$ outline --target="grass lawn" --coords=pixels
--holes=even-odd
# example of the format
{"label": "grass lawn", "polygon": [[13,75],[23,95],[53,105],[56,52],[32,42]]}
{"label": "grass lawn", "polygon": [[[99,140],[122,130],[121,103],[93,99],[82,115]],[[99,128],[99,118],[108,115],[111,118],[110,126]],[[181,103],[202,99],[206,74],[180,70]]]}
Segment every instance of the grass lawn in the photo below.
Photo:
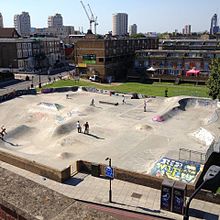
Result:
{"label": "grass lawn", "polygon": [[179,85],[175,85],[171,83],[159,83],[147,84],[132,82],[121,83],[115,84],[114,83],[110,85],[108,84],[103,84],[95,83],[85,80],[81,79],[78,83],[73,80],[63,80],[57,81],[49,85],[44,86],[43,88],[59,87],[72,86],[86,86],[98,88],[98,89],[113,90],[118,92],[127,93],[133,92],[151,96],[164,96],[166,87],[168,90],[168,95],[169,97],[174,96],[185,95],[189,96],[208,97],[208,90],[206,86],[198,86],[187,84]]}

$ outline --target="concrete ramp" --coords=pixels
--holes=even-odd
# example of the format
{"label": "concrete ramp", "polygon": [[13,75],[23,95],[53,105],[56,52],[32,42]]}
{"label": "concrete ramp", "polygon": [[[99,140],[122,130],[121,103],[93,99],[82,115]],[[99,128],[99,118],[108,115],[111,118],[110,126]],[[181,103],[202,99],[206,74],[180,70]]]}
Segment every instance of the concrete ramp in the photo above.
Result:
{"label": "concrete ramp", "polygon": [[180,109],[185,110],[190,107],[199,107],[197,106],[204,107],[208,107],[206,108],[212,107],[216,107],[217,109],[217,101],[211,100],[212,99],[202,98],[194,98],[190,97],[188,98],[183,98],[179,100]]}
{"label": "concrete ramp", "polygon": [[215,110],[213,113],[203,120],[204,124],[205,125],[209,125],[218,121],[219,117],[219,110]]}
{"label": "concrete ramp", "polygon": [[53,110],[54,111],[58,111],[63,108],[65,107],[59,104],[55,103],[40,102],[38,105],[43,108],[46,109]]}
{"label": "concrete ramp", "polygon": [[[185,111],[189,108],[197,107],[208,108],[212,107],[213,108],[217,108],[217,102],[210,99],[200,98],[191,98],[193,97],[185,98],[174,97],[168,99],[163,103],[165,107],[157,116],[159,118],[160,118],[164,119],[159,122],[164,121],[165,121],[184,111]],[[218,120],[218,115],[216,111],[208,120],[207,123],[211,123]],[[152,119],[153,121],[157,121],[159,120],[154,120],[155,119],[155,115]]]}
{"label": "concrete ramp", "polygon": [[7,139],[13,138],[14,139],[18,139],[24,136],[28,137],[27,136],[32,134],[37,131],[35,130],[37,129],[28,126],[26,125],[21,125],[9,131],[8,132],[6,136]]}
{"label": "concrete ramp", "polygon": [[62,160],[69,159],[75,156],[73,153],[67,152],[61,152],[63,153],[59,153],[57,156],[57,158],[62,159]]}
{"label": "concrete ramp", "polygon": [[196,131],[191,134],[194,137],[201,142],[207,146],[210,146],[211,144],[214,140],[215,139],[213,135],[207,130],[201,127],[200,128],[196,130]]}
{"label": "concrete ramp", "polygon": [[68,122],[70,123],[66,123],[58,126],[55,130],[53,134],[53,137],[57,137],[63,135],[67,135],[71,133],[72,132],[76,129],[76,122]]}

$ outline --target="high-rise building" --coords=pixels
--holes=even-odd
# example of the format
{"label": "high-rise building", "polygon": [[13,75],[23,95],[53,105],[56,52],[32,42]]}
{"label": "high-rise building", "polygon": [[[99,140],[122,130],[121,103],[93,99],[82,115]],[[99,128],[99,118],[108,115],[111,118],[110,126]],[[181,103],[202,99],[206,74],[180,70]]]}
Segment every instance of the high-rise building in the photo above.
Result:
{"label": "high-rise building", "polygon": [[214,14],[212,18],[211,19],[211,23],[210,32],[211,36],[213,34],[217,34],[215,33],[219,32],[218,20],[217,15],[218,14]]}
{"label": "high-rise building", "polygon": [[135,24],[131,25],[129,27],[129,35],[137,34],[137,25]]}
{"label": "high-rise building", "polygon": [[185,26],[182,30],[183,35],[191,35],[191,25],[185,25]]}
{"label": "high-rise building", "polygon": [[1,28],[5,27],[3,25],[3,17],[1,13],[0,14],[0,28]]}
{"label": "high-rise building", "polygon": [[127,35],[128,31],[128,14],[124,13],[115,13],[117,14],[113,14],[113,20],[112,35],[115,36],[120,36]]}
{"label": "high-rise building", "polygon": [[63,27],[63,20],[62,15],[57,13],[58,14],[56,14],[53,16],[49,16],[48,19],[48,26],[50,29],[50,27],[54,28],[58,28]]}
{"label": "high-rise building", "polygon": [[15,28],[19,34],[23,37],[25,37],[30,36],[31,26],[29,13],[27,12],[22,12],[22,14],[15,15],[14,18],[14,24]]}

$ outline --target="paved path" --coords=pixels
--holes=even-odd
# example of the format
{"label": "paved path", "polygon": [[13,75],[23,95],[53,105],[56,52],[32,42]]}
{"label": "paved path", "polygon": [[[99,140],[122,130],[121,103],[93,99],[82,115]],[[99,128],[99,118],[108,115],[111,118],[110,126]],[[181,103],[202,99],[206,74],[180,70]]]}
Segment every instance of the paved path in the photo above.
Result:
{"label": "paved path", "polygon": [[[33,81],[34,88],[37,88],[39,85],[39,79],[40,81],[42,86],[49,83],[48,79],[48,75],[27,74],[26,74],[16,74],[15,80],[13,80],[6,82],[0,82],[0,95],[3,95],[13,91],[14,90],[20,90],[30,88]],[[51,80],[51,84],[54,80],[59,80],[59,76],[66,77],[68,74],[68,72],[61,72],[61,73],[50,75]],[[28,75],[30,79],[29,81],[25,81],[25,77]],[[33,76],[33,80],[32,78]]]}
{"label": "paved path", "polygon": [[[127,210],[130,210],[155,216],[173,219],[181,220],[183,216],[162,210],[160,210],[160,191],[155,189],[123,181],[117,180],[116,179],[112,181],[113,202],[109,203],[108,193],[109,191],[109,181],[104,178],[97,178],[87,174],[80,173],[76,174],[73,178],[67,181],[65,185],[45,178],[41,176],[37,175],[2,162],[0,162],[0,166],[45,186],[69,197],[82,201],[86,201],[113,207],[116,207]],[[190,220],[203,219],[214,220],[218,220],[220,215],[220,205],[215,204],[198,200],[193,200],[191,204],[191,209],[190,211],[191,215]]]}

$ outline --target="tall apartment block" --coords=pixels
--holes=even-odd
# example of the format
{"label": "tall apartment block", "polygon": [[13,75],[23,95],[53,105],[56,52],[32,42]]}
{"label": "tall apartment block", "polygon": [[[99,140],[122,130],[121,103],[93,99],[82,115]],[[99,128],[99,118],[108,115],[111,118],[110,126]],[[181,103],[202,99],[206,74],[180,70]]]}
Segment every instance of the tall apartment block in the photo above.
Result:
{"label": "tall apartment block", "polygon": [[113,14],[113,18],[112,23],[113,21],[112,34],[114,36],[120,36],[127,35],[128,31],[128,14],[124,13],[115,13],[117,14]]}
{"label": "tall apartment block", "polygon": [[211,23],[210,32],[211,36],[213,34],[215,34],[220,31],[218,24],[218,21],[217,14],[214,14],[212,18],[211,19]]}
{"label": "tall apartment block", "polygon": [[129,35],[132,35],[137,34],[137,25],[135,24],[131,25],[129,27]]}
{"label": "tall apartment block", "polygon": [[191,25],[185,25],[185,27],[183,29],[183,34],[186,35],[191,35]]}
{"label": "tall apartment block", "polygon": [[63,19],[62,15],[57,13],[58,14],[56,14],[53,16],[49,16],[48,19],[48,27],[51,28],[49,27],[55,28],[59,28],[63,27]]}
{"label": "tall apartment block", "polygon": [[30,36],[31,26],[29,13],[27,12],[22,12],[22,14],[15,15],[14,18],[14,26],[17,31],[22,37],[26,37]]}
{"label": "tall apartment block", "polygon": [[3,17],[1,13],[0,14],[0,28],[1,28],[5,27],[3,25]]}

